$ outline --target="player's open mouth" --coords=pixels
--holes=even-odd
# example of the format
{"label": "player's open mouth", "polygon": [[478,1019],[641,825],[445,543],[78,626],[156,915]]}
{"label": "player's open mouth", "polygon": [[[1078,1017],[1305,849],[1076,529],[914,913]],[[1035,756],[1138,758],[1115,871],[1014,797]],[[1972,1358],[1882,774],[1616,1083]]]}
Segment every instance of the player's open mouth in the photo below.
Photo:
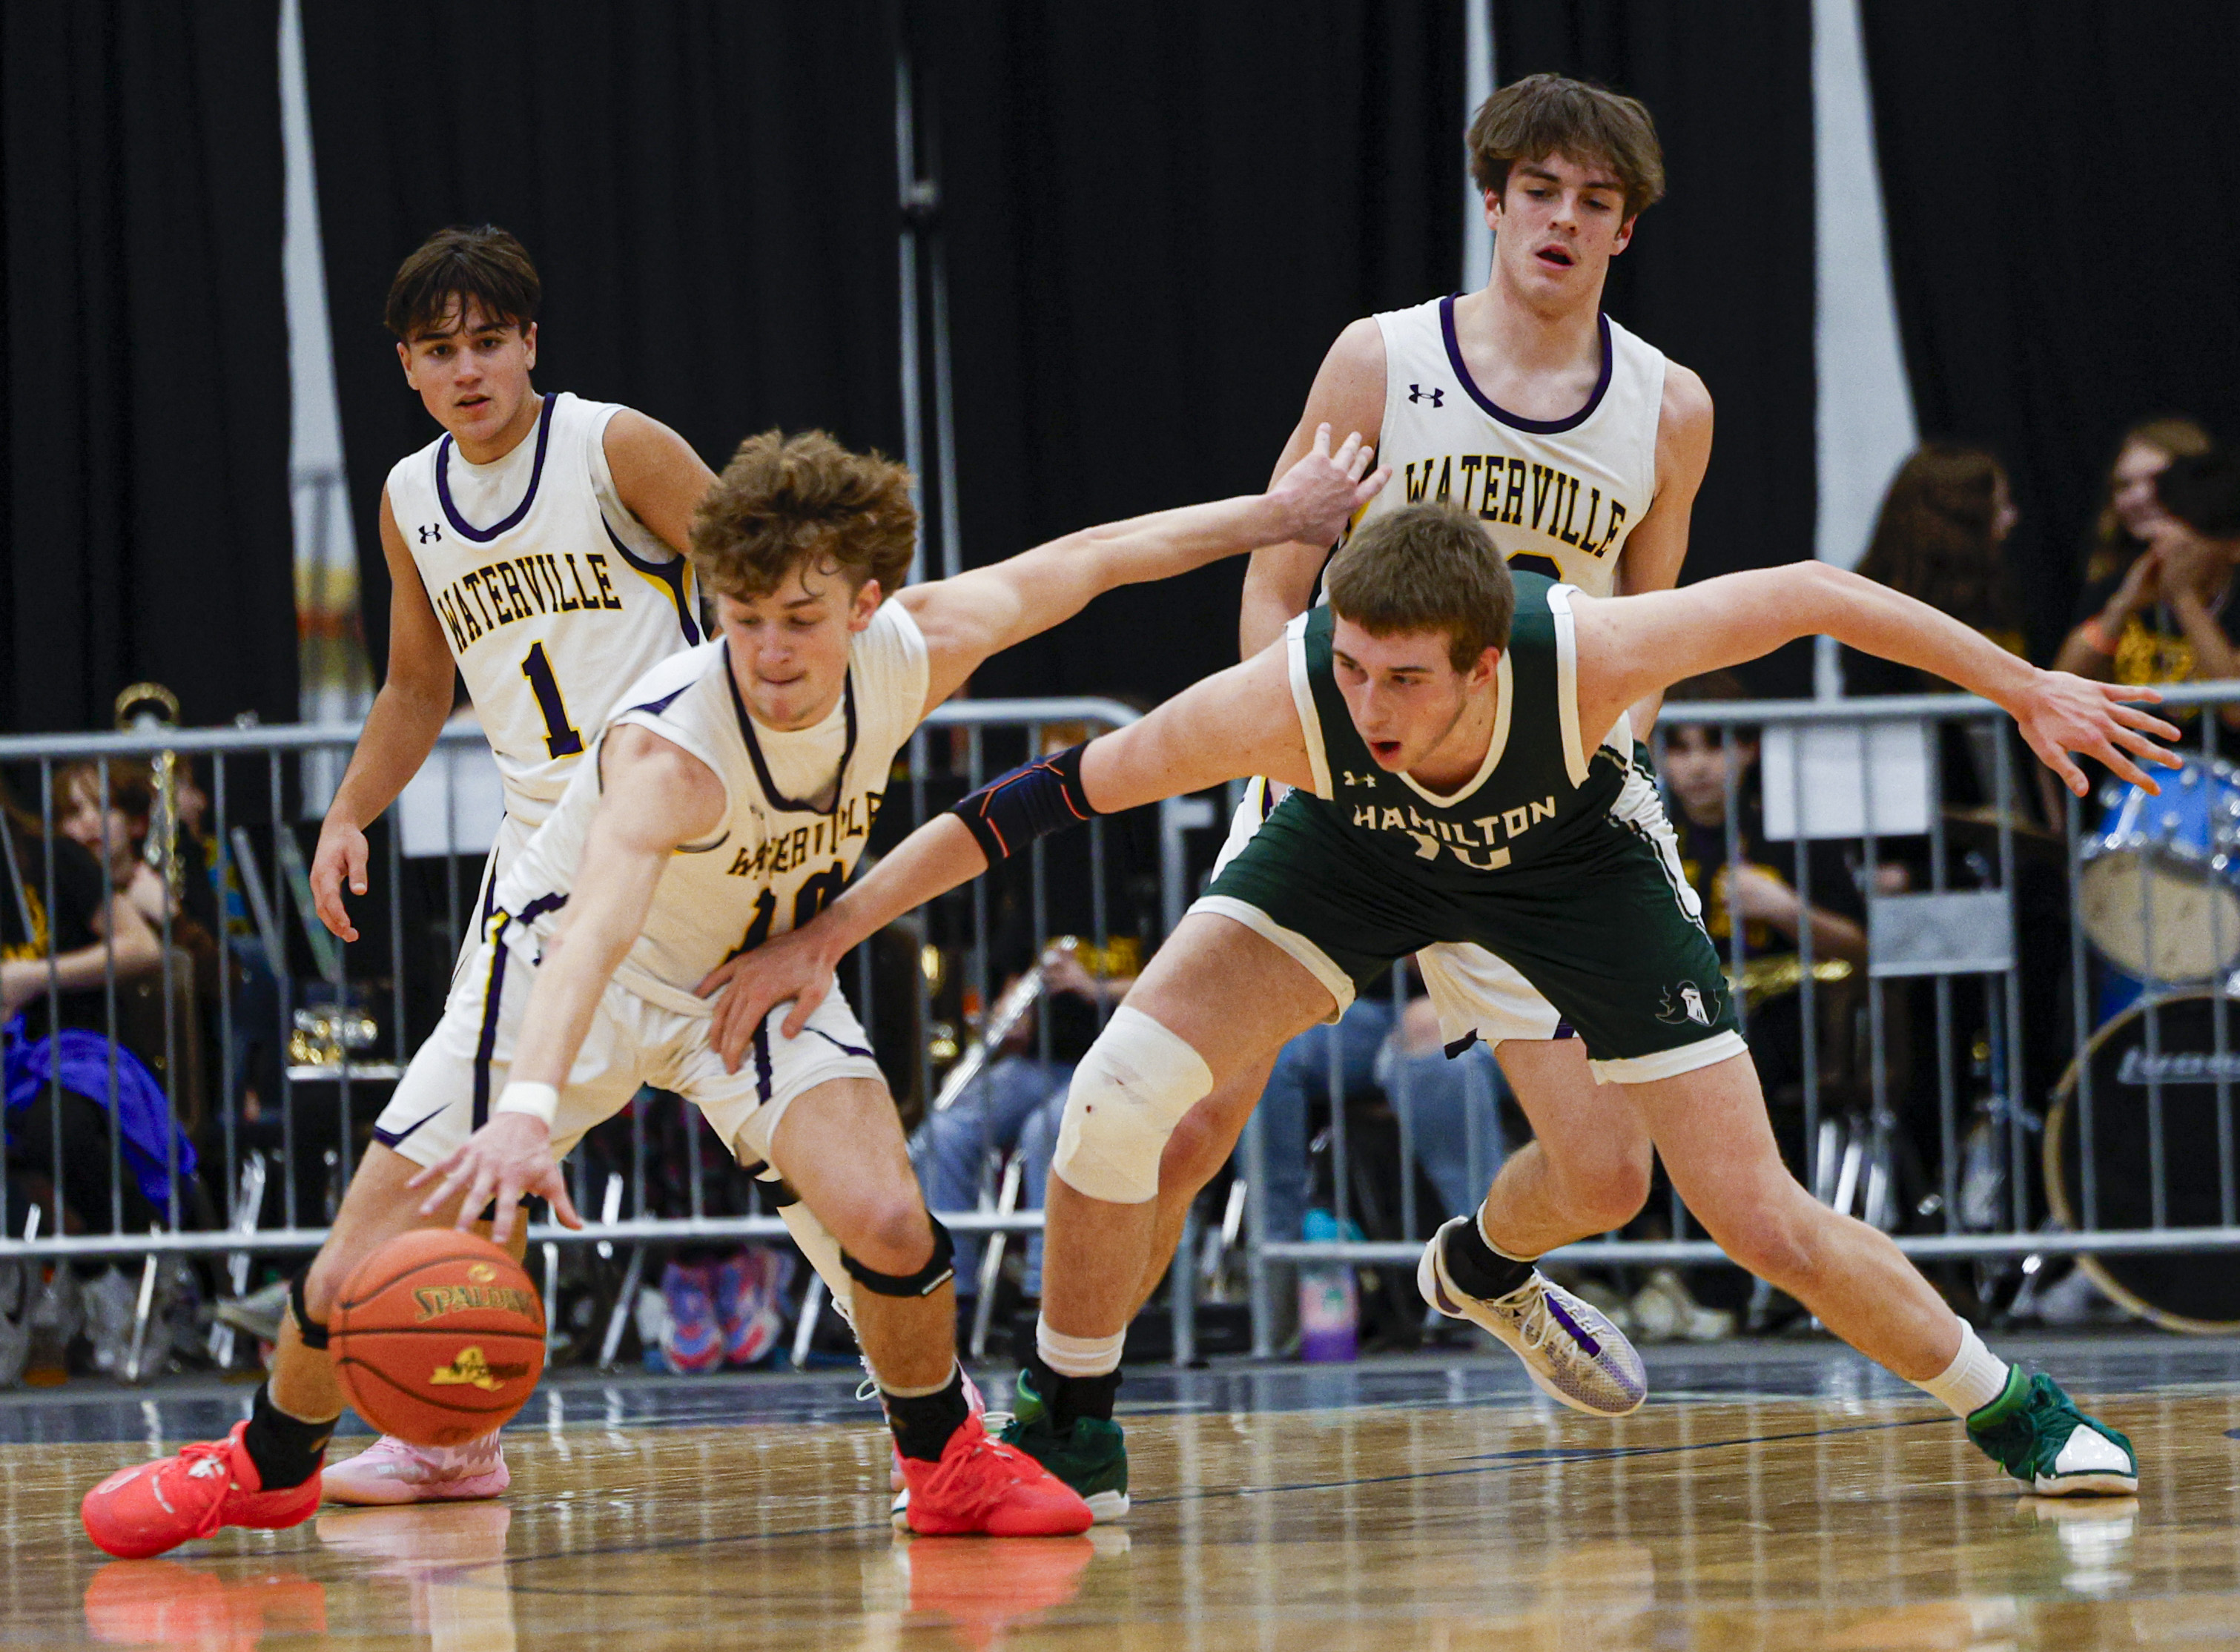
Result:
{"label": "player's open mouth", "polygon": [[1398,758],[1402,748],[1398,741],[1371,741],[1368,742],[1372,756],[1381,764],[1388,765]]}
{"label": "player's open mouth", "polygon": [[482,396],[461,397],[456,405],[462,410],[474,410],[488,404],[490,398]]}
{"label": "player's open mouth", "polygon": [[1540,250],[1536,256],[1543,262],[1556,267],[1566,269],[1572,267],[1575,261],[1568,251],[1559,247],[1550,247]]}

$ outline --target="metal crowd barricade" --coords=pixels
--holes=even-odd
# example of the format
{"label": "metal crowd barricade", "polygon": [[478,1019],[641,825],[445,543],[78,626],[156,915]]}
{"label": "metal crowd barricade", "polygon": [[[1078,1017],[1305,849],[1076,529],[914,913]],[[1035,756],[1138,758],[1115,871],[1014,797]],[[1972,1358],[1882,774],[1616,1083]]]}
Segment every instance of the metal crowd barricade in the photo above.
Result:
{"label": "metal crowd barricade", "polygon": [[[2232,1329],[2240,1320],[2240,1293],[2203,1285],[2155,1258],[2240,1249],[2232,1093],[2240,1063],[2240,788],[2223,760],[2240,726],[2240,683],[2167,686],[2161,711],[2186,720],[2186,771],[2163,775],[2163,798],[2132,793],[2097,771],[2090,799],[2038,788],[2037,763],[1998,709],[1962,694],[1817,702],[1666,703],[1657,733],[1658,769],[1670,730],[1701,726],[1723,746],[1755,730],[1763,813],[1786,816],[1786,842],[1770,843],[1801,900],[1812,903],[1811,843],[1838,837],[1852,845],[1866,916],[1868,956],[1863,983],[1815,956],[1810,921],[1795,941],[1805,1184],[1819,1197],[1887,1229],[1905,1253],[1921,1262],[2017,1262],[2027,1275],[2052,1257],[2078,1256],[2104,1292],[2131,1310],[2180,1329]],[[1417,1222],[1412,1174],[1401,1186],[1402,1237],[1311,1241],[1268,1238],[1255,1200],[1250,1260],[1256,1354],[1274,1354],[1273,1265],[1410,1266],[1434,1222]],[[1588,1239],[1555,1253],[1565,1264],[1622,1268],[1718,1263],[1723,1255],[1673,1196],[1668,1239]],[[1820,1043],[1823,995],[1840,989],[1857,1001],[1852,1037],[1866,1064],[1862,1096],[1831,1109]],[[1890,1060],[1894,995],[1926,983],[1930,1009],[1902,1095]],[[1333,1215],[1343,1236],[1349,1216],[1346,1105],[1334,1069],[1330,1090]],[[2026,983],[2043,1001],[2050,978],[2064,1003],[2049,1062],[2023,1036]],[[1934,1108],[1933,1153],[1917,1177],[1902,1174],[1907,1109]],[[1724,813],[1728,878],[1742,869],[1743,786],[1730,775]],[[1955,759],[1974,769],[1989,801],[1965,809],[1943,795]],[[1721,941],[1730,987],[1750,976],[1745,923],[1734,921]],[[1250,1184],[1266,1185],[1264,1130],[1256,1116],[1242,1147]],[[2023,870],[2030,859],[2062,869],[2051,896]],[[1900,849],[1920,882],[1902,889],[1886,875]],[[2039,826],[2033,794],[2053,800],[2058,831]],[[2216,1307],[2190,1312],[2187,1296],[2204,1289]],[[1404,1147],[1410,1107],[1393,1095]]]}
{"label": "metal crowd barricade", "polygon": [[[33,875],[0,883],[23,931],[39,935],[58,897],[52,843],[70,805],[56,783],[64,765],[86,762],[104,798],[114,766],[167,753],[197,769],[206,800],[190,876],[210,880],[216,910],[212,1003],[175,991],[186,961],[173,951],[185,909],[167,901],[159,918],[162,1036],[140,1050],[158,1075],[166,1119],[152,1172],[146,1142],[128,1142],[129,1085],[120,1082],[119,962],[116,933],[103,941],[103,1016],[84,1029],[107,1054],[103,1090],[105,1208],[59,1214],[80,1142],[63,1127],[62,1061],[39,1088],[57,1113],[51,1162],[12,1164],[0,1191],[0,1261],[143,1259],[142,1335],[158,1257],[197,1255],[227,1257],[223,1289],[245,1284],[250,1257],[300,1253],[320,1243],[369,1126],[440,1006],[453,952],[473,917],[484,856],[458,850],[477,776],[492,769],[486,746],[471,724],[454,723],[423,771],[437,788],[442,854],[412,863],[422,924],[408,936],[405,799],[370,831],[370,890],[346,902],[376,954],[330,936],[311,910],[305,847],[357,734],[354,728],[284,727],[0,737],[0,769],[20,806],[9,860]],[[912,823],[1034,750],[1061,724],[1069,740],[1133,722],[1136,712],[1109,699],[963,701],[939,708],[914,737],[886,796]],[[580,1231],[543,1223],[530,1231],[552,1278],[559,1244],[638,1247],[653,1242],[784,1239],[784,1227],[752,1185],[743,1216],[705,1208],[698,1123],[684,1131],[689,1189],[663,1189],[649,1170],[645,1108],[634,1109],[630,1169],[593,1189],[577,1154],[571,1193],[590,1222]],[[970,1020],[990,1001],[990,892],[983,881],[949,896]],[[1170,926],[1185,900],[1183,832],[1210,815],[1203,803],[1180,799],[1160,809],[1156,921]],[[57,1049],[67,1024],[50,947],[47,991],[28,1006],[17,1055]],[[940,1215],[958,1233],[1013,1235],[1039,1229],[1041,1212],[996,1208],[993,1202]],[[207,1120],[189,1116],[183,1052],[190,1019],[210,1026]],[[1087,829],[1091,878],[1090,943],[1103,950],[1110,939],[1103,864],[1110,822],[1097,820]],[[1030,926],[1038,943],[1050,938],[1048,848],[1038,842],[1027,863]],[[876,1012],[870,943],[841,976],[867,1025]],[[250,1034],[267,1047],[273,1093],[248,1097]],[[263,1032],[248,1025],[242,982],[266,975]],[[921,954],[912,958],[918,1026],[930,1027],[932,989]],[[127,1219],[128,1188],[160,1185],[145,1226]],[[913,1053],[918,1094],[931,1096],[938,1082],[923,1038]],[[102,855],[103,904],[117,895],[119,867]],[[181,1162],[191,1136],[210,1162],[191,1176]],[[624,1303],[618,1302],[605,1349],[611,1356]],[[438,920],[450,950],[426,934]],[[663,1197],[689,1209],[656,1212]]]}
{"label": "metal crowd barricade", "polygon": [[[1729,744],[1756,736],[1765,840],[1802,900],[1813,902],[1812,844],[1847,843],[1866,908],[1867,967],[1849,978],[1815,955],[1809,923],[1795,942],[1803,1181],[1818,1196],[1888,1229],[1917,1260],[2008,1264],[2075,1255],[2126,1305],[2186,1329],[2240,1321],[2240,1302],[2203,1314],[2156,1297],[2191,1288],[2156,1258],[2240,1248],[2240,1176],[2231,1090],[2240,1080],[2240,1034],[2229,1023],[2240,979],[2240,785],[2222,765],[2240,683],[2170,688],[2163,703],[2186,716],[2189,767],[2153,801],[2108,784],[2089,800],[2055,797],[2059,832],[2034,825],[2035,765],[2002,712],[1967,696],[1667,705],[1657,740],[1692,724]],[[59,1115],[50,1162],[12,1165],[0,1197],[0,1260],[142,1258],[142,1331],[160,1256],[221,1256],[237,1290],[253,1256],[301,1253],[320,1242],[363,1134],[411,1054],[408,996],[437,1002],[474,906],[483,856],[457,853],[464,772],[490,762],[471,727],[446,731],[436,756],[443,852],[416,873],[417,905],[450,944],[407,943],[407,852],[397,810],[376,838],[370,890],[350,908],[381,933],[373,959],[328,936],[311,914],[303,860],[320,775],[337,776],[357,731],[328,727],[0,737],[0,763],[24,822],[51,840],[69,809],[57,772],[83,761],[104,795],[113,765],[167,751],[197,767],[207,801],[197,875],[216,887],[214,1003],[198,1006],[179,989],[181,912],[167,902],[157,922],[161,1024],[146,1043],[172,1125],[189,1125],[214,1163],[188,1176],[178,1128],[125,1158],[118,1005],[127,989],[112,934],[101,983],[105,1208],[55,1215],[68,1167]],[[1256,1352],[1273,1353],[1275,1266],[1408,1266],[1443,1213],[1422,1210],[1417,1170],[1434,1151],[1459,1156],[1480,1193],[1502,1154],[1497,1089],[1486,1068],[1466,1084],[1461,1144],[1426,1149],[1427,1122],[1404,1062],[1386,1069],[1400,1185],[1378,1191],[1390,1237],[1348,1238],[1373,1161],[1350,1123],[1336,1042],[1323,1066],[1333,1240],[1274,1239],[1267,1225],[1271,1165],[1263,1116],[1247,1126],[1232,1194],[1206,1254],[1243,1229]],[[633,1109],[629,1166],[594,1189],[580,1154],[572,1174],[585,1229],[533,1229],[550,1281],[563,1243],[630,1249],[631,1268],[603,1345],[610,1356],[649,1243],[783,1239],[783,1225],[750,1187],[743,1215],[707,1209],[697,1123],[684,1132],[686,1190],[658,1185],[643,1108]],[[912,823],[1045,743],[1132,721],[1117,702],[1083,699],[963,702],[940,709],[913,739],[887,797]],[[991,1035],[979,1057],[953,1065],[948,1100],[969,1098],[999,1044],[991,886],[983,879],[937,903],[965,987],[954,1026],[933,1026],[934,983],[916,966],[916,1089],[930,1098],[976,1028]],[[1202,877],[1218,800],[1197,796],[1161,806],[1155,868],[1157,935],[1172,930]],[[1718,1262],[1721,1253],[1674,1198],[1668,1238],[1583,1240],[1558,1259],[1616,1269]],[[940,1213],[960,1235],[1023,1236],[1041,1227],[992,1155],[974,1207]],[[263,964],[274,1094],[245,1107],[243,985]],[[1176,1359],[1194,1357],[1201,1236],[1193,1220],[1170,1279]],[[1088,827],[1090,946],[1109,956],[1108,821]],[[31,847],[32,876],[0,885],[22,919],[57,911],[55,862]],[[210,1119],[186,1117],[190,1016],[210,1023]],[[1050,941],[1049,846],[1038,843],[1025,865],[1029,931]],[[1822,1000],[1846,1009],[1834,1032],[1858,1057],[1841,1095],[1830,1092]],[[48,992],[28,1006],[21,1041],[30,1045],[65,1030],[50,964]],[[842,976],[867,1023],[877,1008],[869,946]],[[1977,774],[1989,803],[1964,809],[1943,795],[1954,761]],[[1748,981],[1756,960],[1739,922],[1721,938],[1731,981]],[[1728,782],[1727,876],[1741,869],[1743,786]],[[1917,1023],[1910,1071],[1892,1065],[1902,994]],[[149,1227],[126,1222],[127,1185],[141,1185]],[[1390,1021],[1404,1022],[1406,977],[1395,969]],[[1036,1055],[1051,1056],[1050,1018],[1037,1017]],[[1928,1143],[1918,1175],[1905,1167],[1906,1142]],[[2025,1002],[2062,1006],[2027,1029]],[[50,1188],[36,1207],[17,1188],[26,1178]],[[116,892],[112,857],[101,856],[103,897]],[[1903,861],[1915,883],[1900,889],[1885,871]],[[386,977],[376,1000],[352,989]]]}

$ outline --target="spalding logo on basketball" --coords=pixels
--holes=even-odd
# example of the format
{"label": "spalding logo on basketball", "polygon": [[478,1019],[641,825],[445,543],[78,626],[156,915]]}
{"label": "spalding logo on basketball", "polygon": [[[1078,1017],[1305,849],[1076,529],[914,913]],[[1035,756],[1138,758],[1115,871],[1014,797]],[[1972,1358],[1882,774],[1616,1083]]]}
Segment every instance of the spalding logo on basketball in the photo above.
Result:
{"label": "spalding logo on basketball", "polygon": [[345,1396],[366,1422],[423,1447],[457,1445],[500,1427],[523,1407],[541,1375],[546,1344],[543,1306],[528,1276],[507,1253],[482,1237],[450,1229],[423,1229],[401,1236],[381,1246],[350,1276],[330,1317],[330,1351]]}

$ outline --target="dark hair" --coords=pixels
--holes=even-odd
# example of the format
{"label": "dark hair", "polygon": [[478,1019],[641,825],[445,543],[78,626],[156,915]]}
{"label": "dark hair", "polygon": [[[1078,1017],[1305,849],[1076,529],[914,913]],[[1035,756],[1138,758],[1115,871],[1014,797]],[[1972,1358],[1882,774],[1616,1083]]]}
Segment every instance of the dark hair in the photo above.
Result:
{"label": "dark hair", "polygon": [[515,326],[524,332],[536,321],[541,300],[541,280],[524,247],[512,234],[492,224],[453,226],[435,232],[403,262],[389,290],[383,316],[385,328],[403,342],[442,329],[456,303],[463,323],[469,302],[478,304],[486,321]]}
{"label": "dark hair", "polygon": [[2176,456],[2155,480],[2157,496],[2163,506],[2191,530],[2206,537],[2222,539],[2240,536],[2240,465],[2228,454],[2213,450],[2200,455]]}
{"label": "dark hair", "polygon": [[833,567],[857,590],[875,577],[890,595],[905,581],[914,556],[918,516],[910,496],[911,473],[880,454],[852,452],[820,430],[789,436],[774,429],[743,441],[694,512],[690,554],[702,581],[715,593],[741,599],[770,594],[803,562]]}
{"label": "dark hair", "polygon": [[1512,163],[1538,161],[1558,152],[1580,163],[1603,162],[1617,174],[1625,190],[1624,216],[1629,220],[1663,197],[1666,183],[1661,147],[1650,115],[1642,103],[1597,84],[1543,72],[1524,77],[1494,93],[1476,112],[1466,134],[1471,176],[1480,191],[1502,195]]}
{"label": "dark hair", "polygon": [[[150,766],[141,759],[112,758],[108,761],[106,807],[123,812],[130,827],[144,833],[149,828],[156,809],[157,791]],[[91,795],[99,796],[102,786],[102,764],[96,759],[80,759],[63,763],[54,771],[54,796],[66,803],[81,781]]]}
{"label": "dark hair", "polygon": [[1501,554],[1474,513],[1445,502],[1424,502],[1408,505],[1371,521],[1355,534],[1329,564],[1324,581],[1333,610],[1377,636],[1432,630],[1448,634],[1450,663],[1457,672],[1468,671],[1487,648],[1507,648],[1517,601],[1513,581]]}
{"label": "dark hair", "polygon": [[[1754,697],[1738,675],[1730,669],[1721,669],[1681,680],[1667,687],[1662,697],[1665,704],[1746,701]],[[1760,740],[1760,727],[1755,724],[1732,724],[1732,732],[1736,740],[1754,743]],[[1708,724],[1675,725],[1675,731],[1681,726],[1700,727],[1711,744],[1717,744],[1718,728]]]}
{"label": "dark hair", "polygon": [[1868,550],[1857,570],[1861,575],[1937,609],[1980,631],[2011,629],[2014,603],[2009,577],[1992,531],[2003,470],[1994,456],[1979,449],[1930,442],[1907,457],[1886,491]]}

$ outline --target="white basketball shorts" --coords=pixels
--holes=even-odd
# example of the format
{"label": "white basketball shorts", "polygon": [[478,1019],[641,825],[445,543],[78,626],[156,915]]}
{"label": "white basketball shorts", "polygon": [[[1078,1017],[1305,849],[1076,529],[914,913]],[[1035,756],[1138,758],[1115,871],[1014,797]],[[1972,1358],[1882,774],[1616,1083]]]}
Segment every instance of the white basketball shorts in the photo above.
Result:
{"label": "white basketball shorts", "polygon": [[[728,1072],[710,1042],[710,1018],[663,1008],[618,984],[610,983],[559,1098],[551,1133],[554,1157],[563,1158],[589,1129],[620,1111],[643,1084],[677,1092],[698,1107],[741,1163],[770,1162],[770,1139],[787,1107],[804,1092],[837,1077],[882,1079],[867,1038],[837,983],[797,1039],[782,1037],[776,1012],[757,1029],[737,1073]],[[536,975],[534,940],[515,929],[513,941],[482,943],[453,986],[441,1023],[416,1056],[376,1124],[375,1139],[423,1167],[445,1160],[483,1122],[507,1082],[515,1041]]]}

